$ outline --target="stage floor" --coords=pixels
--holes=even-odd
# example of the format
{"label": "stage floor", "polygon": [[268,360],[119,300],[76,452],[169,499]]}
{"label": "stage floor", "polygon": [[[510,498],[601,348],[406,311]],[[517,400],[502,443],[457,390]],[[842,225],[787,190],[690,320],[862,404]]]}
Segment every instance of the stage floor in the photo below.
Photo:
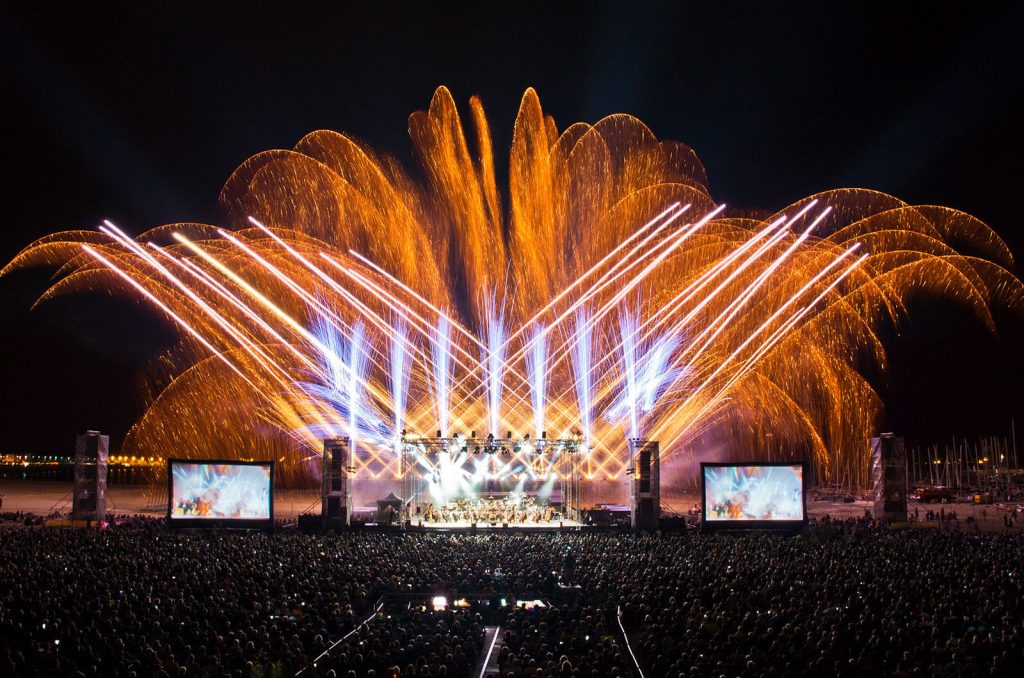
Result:
{"label": "stage floor", "polygon": [[[475,525],[477,529],[500,529],[545,530],[582,527],[582,523],[571,520],[563,520],[560,521],[509,523],[501,523],[479,522]],[[418,518],[411,521],[411,527],[442,530],[449,529],[457,529],[461,530],[470,529],[475,526],[467,521],[434,522],[424,521]]]}

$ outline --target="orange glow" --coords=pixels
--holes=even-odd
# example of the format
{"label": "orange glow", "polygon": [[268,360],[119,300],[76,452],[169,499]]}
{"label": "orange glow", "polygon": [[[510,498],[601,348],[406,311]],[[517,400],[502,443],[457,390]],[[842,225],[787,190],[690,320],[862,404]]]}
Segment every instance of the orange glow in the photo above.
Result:
{"label": "orange glow", "polygon": [[[624,388],[622,345],[633,340],[646,345],[668,335],[676,342],[665,366],[672,375],[656,402],[640,416],[644,437],[660,441],[665,483],[692,476],[693,464],[711,447],[757,457],[769,431],[777,454],[812,458],[820,482],[842,476],[867,486],[869,443],[882,404],[859,370],[867,364],[884,371],[887,357],[875,329],[887,318],[902,320],[908,295],[924,289],[966,302],[990,328],[992,304],[1020,305],[1023,291],[1006,244],[982,222],[952,208],[909,205],[894,197],[865,189],[838,189],[805,198],[777,212],[732,211],[712,198],[704,169],[692,148],[658,139],[640,120],[621,114],[559,130],[531,88],[522,97],[509,151],[507,192],[499,195],[491,141],[481,101],[473,97],[468,129],[447,89],[437,89],[428,109],[412,114],[408,127],[422,171],[408,173],[398,162],[343,134],[322,130],[309,133],[290,150],[263,151],[244,162],[228,179],[219,198],[228,222],[219,227],[190,223],[161,225],[131,240],[111,223],[102,233],[71,231],[42,238],[19,253],[1,272],[37,265],[59,266],[59,278],[39,301],[76,289],[114,290],[150,301],[181,331],[179,345],[153,362],[149,408],[128,434],[116,463],[162,467],[164,454],[186,458],[230,455],[283,460],[278,476],[286,485],[313,483],[322,444],[314,430],[346,435],[350,422],[327,397],[303,385],[346,377],[347,363],[326,370],[315,358],[329,349],[311,328],[322,321],[345,335],[365,325],[368,372],[356,379],[365,408],[386,420],[394,408],[387,353],[394,326],[400,319],[409,331],[404,346],[412,367],[403,429],[430,436],[439,428],[434,402],[436,357],[429,346],[440,313],[453,323],[447,357],[452,364],[451,423],[458,432],[486,431],[489,412],[484,379],[488,295],[504,301],[509,332],[499,363],[503,371],[500,431],[534,432],[528,362],[533,341],[547,341],[545,430],[575,432],[582,418],[573,365],[577,311],[587,308],[593,337],[592,422],[584,475],[590,486],[622,479],[628,466],[625,423],[608,415]],[[398,479],[403,471],[393,441],[359,444],[356,477]],[[639,315],[633,335],[622,335],[619,322],[631,312]]]}

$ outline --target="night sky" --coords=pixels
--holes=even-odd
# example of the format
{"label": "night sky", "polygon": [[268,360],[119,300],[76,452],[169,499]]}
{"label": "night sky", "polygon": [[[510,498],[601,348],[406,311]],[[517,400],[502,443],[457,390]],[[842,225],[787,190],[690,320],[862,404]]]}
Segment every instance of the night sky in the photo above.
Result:
{"label": "night sky", "polygon": [[[270,10],[220,3],[74,3],[4,3],[0,8],[0,156],[4,165],[0,219],[0,259],[4,263],[40,235],[111,220],[133,233],[176,220],[219,223],[216,196],[233,168],[265,148],[288,148],[311,129],[344,130],[412,164],[406,117],[427,105],[436,86],[447,84],[462,107],[476,93],[488,109],[496,149],[507,149],[522,90],[532,85],[560,127],[622,111],[638,116],[660,137],[692,145],[706,166],[714,199],[736,206],[777,209],[823,189],[852,186],[878,189],[908,201],[960,208],[986,221],[1007,240],[1019,261],[1024,259],[1024,225],[1020,221],[1024,142],[1020,104],[1024,87],[1024,6],[1019,3],[759,3],[738,1],[644,5],[637,3],[279,3]],[[78,294],[30,309],[54,271],[36,269],[0,279],[0,452],[67,453],[77,432],[96,427],[111,435],[115,448],[142,410],[141,375],[149,359],[175,339],[169,323],[134,299]],[[995,336],[954,303],[922,299],[911,306],[911,319],[890,334],[891,372],[877,385],[888,406],[884,428],[905,434],[909,443],[947,442],[951,436],[1008,435],[1012,417],[1024,436],[1024,310],[996,310],[999,332]]]}

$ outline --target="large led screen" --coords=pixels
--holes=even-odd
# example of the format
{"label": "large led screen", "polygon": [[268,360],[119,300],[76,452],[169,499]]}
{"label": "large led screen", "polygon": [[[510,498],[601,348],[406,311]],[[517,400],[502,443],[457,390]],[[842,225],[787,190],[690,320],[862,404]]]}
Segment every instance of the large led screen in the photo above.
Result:
{"label": "large led screen", "polygon": [[270,524],[273,517],[273,462],[245,462],[168,460],[169,494],[168,519],[173,523],[205,524],[210,523]]}
{"label": "large led screen", "polygon": [[706,527],[791,525],[804,522],[806,517],[804,490],[804,466],[800,463],[765,463],[719,464],[706,463],[701,465],[703,501],[703,522]]}

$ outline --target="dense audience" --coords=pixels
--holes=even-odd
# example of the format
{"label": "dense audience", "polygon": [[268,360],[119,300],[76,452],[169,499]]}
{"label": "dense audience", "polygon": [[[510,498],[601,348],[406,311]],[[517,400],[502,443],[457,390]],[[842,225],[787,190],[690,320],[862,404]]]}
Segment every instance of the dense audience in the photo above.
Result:
{"label": "dense audience", "polygon": [[23,524],[27,526],[32,525],[42,525],[46,517],[41,515],[35,514],[30,512],[16,511],[9,511],[7,512],[0,512],[0,524],[7,522]]}
{"label": "dense audience", "polygon": [[564,676],[574,675],[597,676],[630,676],[627,661],[615,635],[614,608],[585,605],[571,604],[563,607],[540,607],[529,610],[520,607],[513,610],[505,620],[503,642],[498,658],[498,663],[504,676]]}
{"label": "dense audience", "polygon": [[[1024,539],[1019,535],[930,530],[886,531],[858,521],[812,525],[797,536],[594,533],[413,534],[360,532],[335,535],[175,532],[154,521],[135,520],[101,531],[28,527],[0,528],[0,676],[284,676],[305,669],[309,676],[476,676],[492,648],[491,676],[634,676],[633,653],[647,676],[1017,675],[1022,657],[1022,583]],[[431,609],[434,595],[470,600],[468,608]],[[489,649],[484,637],[485,625],[501,625],[501,642]],[[516,600],[544,599],[547,607],[518,608]]]}
{"label": "dense audience", "polygon": [[[484,628],[478,616],[461,610],[429,610],[396,611],[392,614],[380,614],[335,645],[328,656],[314,664],[320,675],[447,676],[468,676],[483,646]],[[322,652],[328,650],[321,642],[314,647]]]}

